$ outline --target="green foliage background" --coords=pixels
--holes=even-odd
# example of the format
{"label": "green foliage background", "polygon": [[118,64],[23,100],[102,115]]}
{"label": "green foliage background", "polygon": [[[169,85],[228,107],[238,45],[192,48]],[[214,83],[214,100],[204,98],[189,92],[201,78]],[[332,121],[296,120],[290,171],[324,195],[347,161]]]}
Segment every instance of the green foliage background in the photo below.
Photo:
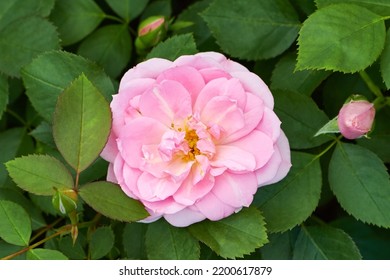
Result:
{"label": "green foliage background", "polygon": [[[387,169],[390,162],[390,27],[390,1],[383,0],[198,0],[1,0],[0,5],[0,259],[210,259],[229,258],[264,259],[390,259],[390,181]],[[291,145],[293,166],[287,177],[280,182],[259,189],[251,207],[218,222],[204,221],[185,228],[176,228],[161,220],[150,224],[134,223],[147,215],[141,204],[129,198],[114,184],[105,182],[107,163],[99,157],[110,130],[111,116],[108,105],[125,71],[145,59],[159,56],[172,60],[183,54],[194,54],[200,51],[218,51],[243,64],[262,78],[274,94],[276,111]],[[324,134],[314,137],[317,131],[336,116],[343,103],[351,94],[361,94],[376,105],[377,113],[374,131],[367,137],[349,142],[336,134]],[[162,15],[169,18],[169,30],[162,42],[140,54],[135,45],[138,24],[151,15]],[[52,196],[56,196],[57,210],[52,203]],[[75,205],[71,199],[75,194],[78,198]]]}

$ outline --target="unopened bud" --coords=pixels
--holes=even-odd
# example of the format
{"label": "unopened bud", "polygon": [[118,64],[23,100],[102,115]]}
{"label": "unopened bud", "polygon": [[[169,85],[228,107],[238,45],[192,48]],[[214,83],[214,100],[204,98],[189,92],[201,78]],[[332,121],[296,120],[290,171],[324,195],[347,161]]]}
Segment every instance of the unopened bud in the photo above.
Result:
{"label": "unopened bud", "polygon": [[[136,40],[136,48],[141,50],[153,47],[154,46],[165,38],[167,32],[168,26],[167,22],[164,16],[151,16],[140,23],[138,30],[138,37]],[[137,40],[139,41],[137,44]]]}
{"label": "unopened bud", "polygon": [[350,139],[354,139],[359,138],[365,135],[370,132],[372,127],[375,116],[375,109],[373,104],[365,100],[352,100],[344,105],[339,112],[337,122],[341,133],[345,138]]}
{"label": "unopened bud", "polygon": [[63,215],[68,214],[75,210],[77,207],[77,194],[74,190],[68,189],[70,190],[57,190],[56,188],[56,191],[52,199],[52,203],[55,209],[59,210]]}

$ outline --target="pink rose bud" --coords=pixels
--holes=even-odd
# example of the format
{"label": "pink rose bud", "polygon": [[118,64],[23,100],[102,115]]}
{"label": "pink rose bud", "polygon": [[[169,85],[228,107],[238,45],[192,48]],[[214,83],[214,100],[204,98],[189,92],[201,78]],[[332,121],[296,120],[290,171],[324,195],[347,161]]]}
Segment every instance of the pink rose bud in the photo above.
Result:
{"label": "pink rose bud", "polygon": [[258,188],[281,181],[287,174],[291,166],[289,142],[280,126],[281,122],[274,111],[274,99],[269,89],[261,79],[242,65],[217,52],[205,52],[194,55],[184,55],[174,61],[158,58],[153,58],[140,63],[126,73],[120,82],[118,94],[114,95],[111,104],[113,119],[111,134],[101,156],[109,162],[107,180],[118,184],[126,195],[141,202],[151,215],[141,222],[152,222],[162,217],[175,226],[184,227],[206,219],[214,221],[222,219],[250,205]]}
{"label": "pink rose bud", "polygon": [[338,123],[339,129],[341,133],[345,138],[350,139],[354,139],[359,138],[368,133],[371,129],[374,120],[375,114],[375,109],[372,103],[364,100],[353,100],[348,103],[344,104],[339,112],[338,117]]}
{"label": "pink rose bud", "polygon": [[164,16],[151,16],[140,23],[138,30],[138,45],[144,48],[148,48],[152,47],[162,40],[165,36],[167,31],[167,24],[166,20]]}

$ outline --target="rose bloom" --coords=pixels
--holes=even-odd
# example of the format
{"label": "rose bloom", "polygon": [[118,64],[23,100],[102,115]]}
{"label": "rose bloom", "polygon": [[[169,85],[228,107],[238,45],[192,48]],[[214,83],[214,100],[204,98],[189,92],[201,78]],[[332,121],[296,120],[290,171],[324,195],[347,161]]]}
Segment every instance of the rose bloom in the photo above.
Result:
{"label": "rose bloom", "polygon": [[228,216],[250,205],[258,187],[277,182],[286,176],[291,166],[289,143],[280,126],[280,121],[273,111],[274,101],[271,93],[263,81],[256,75],[240,64],[228,59],[220,53],[206,52],[193,55],[181,56],[173,62],[165,59],[153,58],[139,64],[127,72],[121,80],[118,94],[114,95],[111,107],[113,118],[112,130],[107,144],[101,155],[109,164],[107,180],[118,184],[128,196],[142,202],[150,216],[142,222],[151,222],[163,217],[172,225],[182,227],[207,219],[215,221]]}
{"label": "rose bloom", "polygon": [[375,109],[372,103],[365,100],[357,100],[344,104],[340,110],[338,116],[338,123],[339,129],[341,133],[345,138],[350,139],[354,139],[359,138],[366,134],[371,130],[372,126],[375,116]]}

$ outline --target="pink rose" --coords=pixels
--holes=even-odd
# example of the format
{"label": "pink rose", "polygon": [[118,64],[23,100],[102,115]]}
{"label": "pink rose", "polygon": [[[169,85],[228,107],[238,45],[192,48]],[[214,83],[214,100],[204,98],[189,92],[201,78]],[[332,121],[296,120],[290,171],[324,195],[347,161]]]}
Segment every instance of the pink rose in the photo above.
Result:
{"label": "pink rose", "polygon": [[372,103],[364,100],[357,100],[344,104],[339,112],[337,120],[340,132],[345,138],[350,139],[355,139],[361,137],[366,134],[370,131],[375,117],[375,109]]}
{"label": "pink rose", "polygon": [[118,94],[114,96],[111,105],[113,117],[113,127],[107,144],[101,156],[110,162],[107,179],[118,184],[127,195],[142,202],[151,215],[143,222],[151,222],[163,217],[174,226],[186,226],[205,219],[218,220],[228,216],[250,205],[258,187],[274,183],[285,177],[291,166],[288,140],[280,128],[280,121],[273,111],[274,99],[266,84],[256,75],[238,63],[230,60],[221,54],[213,52],[182,56],[172,62],[164,59],[154,58],[141,63],[128,71],[121,80]]}

